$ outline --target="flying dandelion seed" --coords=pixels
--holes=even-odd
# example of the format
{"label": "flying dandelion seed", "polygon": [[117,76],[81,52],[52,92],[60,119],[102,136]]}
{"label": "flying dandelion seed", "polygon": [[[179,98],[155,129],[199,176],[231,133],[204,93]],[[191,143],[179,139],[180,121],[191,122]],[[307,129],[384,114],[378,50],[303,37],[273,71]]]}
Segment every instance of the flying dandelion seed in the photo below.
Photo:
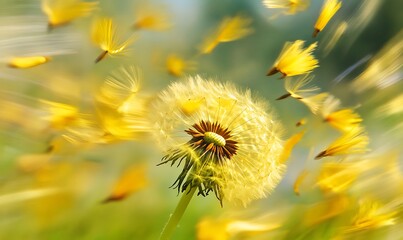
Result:
{"label": "flying dandelion seed", "polygon": [[80,17],[85,16],[91,13],[95,9],[99,2],[84,2],[80,0],[42,0],[42,9],[44,13],[48,16],[48,24],[49,28],[51,28],[66,24]]}
{"label": "flying dandelion seed", "polygon": [[341,8],[342,2],[338,0],[326,0],[326,1],[323,6],[320,14],[315,24],[314,28],[313,37],[316,37],[318,33],[322,31],[330,20],[339,9]]}
{"label": "flying dandelion seed", "polygon": [[283,9],[285,14],[287,14],[292,15],[298,12],[303,11],[307,8],[309,4],[309,0],[263,0],[263,4],[266,8],[273,9]]}
{"label": "flying dandelion seed", "polygon": [[317,46],[317,43],[311,44],[308,48],[304,49],[303,48],[304,41],[298,40],[294,42],[287,42],[284,46],[279,56],[272,67],[266,75],[269,76],[275,74],[279,72],[282,73],[283,77],[299,75],[309,73],[314,69],[318,67],[318,60],[311,54]]}
{"label": "flying dandelion seed", "polygon": [[169,73],[174,76],[179,77],[184,75],[187,71],[195,69],[196,63],[192,61],[187,61],[180,57],[175,55],[169,55],[166,61],[166,68],[168,72]]}
{"label": "flying dandelion seed", "polygon": [[118,30],[111,18],[100,18],[94,22],[92,30],[92,38],[93,42],[99,46],[103,51],[96,59],[95,64],[103,59],[108,55],[115,56],[113,55],[123,54],[127,51],[127,47],[134,41],[134,37],[132,36],[123,41],[118,35]]}
{"label": "flying dandelion seed", "polygon": [[135,30],[142,30],[140,29],[148,30],[161,31],[169,29],[171,26],[170,19],[169,15],[164,8],[161,8],[161,6],[141,5],[136,8],[135,14],[136,18],[135,22],[133,26]]}
{"label": "flying dandelion seed", "polygon": [[37,66],[45,63],[51,60],[49,59],[51,58],[44,56],[32,56],[30,57],[15,57],[11,59],[8,63],[8,66],[14,68],[29,68]]}
{"label": "flying dandelion seed", "polygon": [[[155,105],[155,112],[159,113],[155,117],[156,136],[168,153],[161,164],[183,164],[182,172],[173,185],[180,193],[196,187],[199,195],[207,195],[213,191],[220,202],[225,200],[246,205],[252,200],[261,198],[273,190],[279,181],[286,166],[279,162],[279,157],[282,151],[282,142],[280,138],[281,125],[273,118],[273,114],[267,115],[264,102],[251,100],[250,92],[240,93],[231,84],[219,84],[212,81],[206,81],[197,76],[189,79],[186,83],[174,83],[160,95],[159,100]],[[199,108],[191,115],[184,113],[178,102],[194,99],[198,100],[204,98]],[[184,133],[178,137],[178,131]]]}
{"label": "flying dandelion seed", "polygon": [[303,88],[307,86],[313,79],[313,76],[306,75],[296,80],[295,80],[287,78],[285,81],[285,88],[287,91],[287,93],[283,95],[276,99],[277,100],[281,100],[290,97],[297,99],[302,99],[309,96],[311,94],[319,89],[318,87],[314,86],[304,89]]}
{"label": "flying dandelion seed", "polygon": [[319,153],[314,159],[318,159],[329,156],[346,155],[351,154],[364,153],[368,151],[367,147],[369,139],[365,132],[363,128],[358,126],[345,133],[328,146],[325,150]]}
{"label": "flying dandelion seed", "polygon": [[208,54],[212,52],[216,47],[220,43],[225,42],[229,42],[237,40],[251,34],[254,30],[250,27],[252,20],[242,15],[238,15],[230,18],[225,18],[220,25],[219,29],[217,31],[214,35],[208,37],[201,46],[200,50],[202,54]]}

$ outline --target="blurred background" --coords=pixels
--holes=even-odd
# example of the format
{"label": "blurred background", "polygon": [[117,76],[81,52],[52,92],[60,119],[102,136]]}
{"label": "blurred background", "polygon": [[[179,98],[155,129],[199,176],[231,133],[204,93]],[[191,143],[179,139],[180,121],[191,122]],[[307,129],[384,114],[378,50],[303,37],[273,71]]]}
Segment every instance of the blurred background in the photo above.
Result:
{"label": "blurred background", "polygon": [[[285,93],[284,80],[279,80],[279,76],[265,76],[287,41],[304,40],[306,46],[318,40],[318,49],[313,52],[321,66],[313,71],[315,77],[312,83],[340,99],[342,106],[355,109],[361,116],[370,138],[371,155],[359,159],[381,162],[374,172],[370,171],[361,181],[370,185],[382,184],[376,190],[358,186],[350,195],[364,191],[387,202],[397,201],[400,212],[394,216],[394,225],[402,229],[401,192],[393,188],[402,184],[384,177],[392,174],[378,167],[389,165],[389,159],[396,159],[397,176],[401,176],[402,166],[401,147],[403,127],[401,53],[397,52],[398,58],[391,61],[381,55],[396,45],[402,51],[402,2],[397,0],[342,1],[343,6],[316,39],[312,38],[313,27],[324,1],[312,0],[306,10],[290,15],[279,9],[268,9],[259,1],[224,0],[189,1],[185,0],[159,1],[100,0],[96,8],[87,16],[78,18],[67,24],[48,29],[48,20],[38,0],[0,0],[0,239],[157,239],[162,228],[179,199],[176,189],[169,189],[181,169],[167,166],[157,166],[164,153],[154,146],[152,138],[146,134],[134,140],[128,139],[99,143],[76,144],[63,139],[64,132],[53,129],[48,116],[53,111],[43,101],[58,102],[76,107],[87,114],[97,114],[94,104],[97,92],[109,74],[122,66],[135,65],[142,71],[140,94],[150,99],[171,83],[196,74],[222,82],[233,82],[241,89],[251,89],[253,94],[268,101],[285,128],[284,140],[302,130],[294,125],[303,118],[307,119],[305,138],[294,148],[286,175],[274,193],[267,198],[252,203],[247,209],[226,205],[222,208],[214,196],[194,197],[173,239],[195,239],[202,220],[209,217],[213,219],[240,218],[266,224],[279,222],[282,227],[273,232],[239,227],[234,235],[227,234],[235,239],[336,239],[322,232],[293,235],[286,231],[293,228],[293,222],[286,222],[285,217],[298,222],[308,218],[304,214],[307,207],[319,201],[318,192],[309,190],[299,196],[295,194],[294,184],[301,171],[315,172],[327,159],[313,161],[314,154],[319,152],[337,137],[337,132],[331,129],[319,117],[313,117],[308,108],[294,99],[274,100]],[[135,39],[123,56],[108,57],[95,64],[95,59],[102,51],[91,39],[91,30],[94,19],[100,16],[112,17],[118,27],[118,34],[124,39],[133,35]],[[200,47],[207,38],[214,33],[224,18],[239,15],[250,18],[253,33],[236,41],[220,43],[210,54],[200,54]],[[137,18],[146,9],[162,12],[166,26],[160,29],[133,29]],[[10,67],[10,59],[19,56],[50,56],[50,62],[30,68]],[[371,235],[372,239],[401,239],[403,232],[383,228]],[[167,62],[172,55],[182,58],[186,67],[178,74],[173,74]],[[376,84],[362,83],[357,80],[378,59],[378,70],[367,75],[367,79],[375,79]],[[338,227],[348,221],[344,215],[336,224],[327,222],[312,229]],[[386,71],[383,67],[392,63],[397,67]],[[356,236],[338,239],[360,239]],[[305,187],[311,189],[308,180]],[[254,233],[243,235],[242,231]],[[340,30],[342,24],[348,28]]]}

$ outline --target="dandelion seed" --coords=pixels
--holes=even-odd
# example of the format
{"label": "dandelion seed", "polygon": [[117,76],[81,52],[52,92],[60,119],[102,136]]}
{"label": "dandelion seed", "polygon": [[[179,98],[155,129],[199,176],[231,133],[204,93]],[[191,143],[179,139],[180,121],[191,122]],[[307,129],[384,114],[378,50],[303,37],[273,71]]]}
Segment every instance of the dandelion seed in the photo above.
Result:
{"label": "dandelion seed", "polygon": [[89,14],[94,10],[98,3],[96,2],[84,2],[80,0],[42,0],[42,9],[44,13],[48,16],[48,21],[49,27],[54,27],[66,24],[80,17],[85,16]]}
{"label": "dandelion seed", "polygon": [[187,71],[195,69],[195,62],[187,61],[175,55],[169,55],[166,61],[166,67],[168,72],[172,75],[178,77],[183,76]]}
{"label": "dandelion seed", "polygon": [[142,189],[146,186],[148,181],[146,177],[146,170],[147,170],[145,165],[135,165],[128,168],[119,178],[116,182],[110,195],[103,201],[104,203],[114,201],[118,201],[122,200],[126,198],[131,194]]}
{"label": "dandelion seed", "polygon": [[8,66],[14,68],[29,68],[37,66],[45,63],[51,60],[50,59],[49,57],[41,56],[33,56],[29,57],[15,57],[11,59],[8,63]]}
{"label": "dandelion seed", "polygon": [[279,56],[274,64],[272,69],[267,73],[267,77],[268,76],[275,74],[279,72],[284,76],[282,77],[299,75],[311,72],[314,69],[319,66],[318,61],[312,54],[313,50],[317,47],[317,43],[311,44],[308,48],[304,49],[303,48],[304,41],[298,40],[294,42],[287,42],[284,46]]}
{"label": "dandelion seed", "polygon": [[92,38],[93,42],[99,46],[103,51],[95,60],[96,63],[102,60],[108,55],[112,56],[120,54],[124,54],[125,51],[127,51],[127,47],[135,40],[133,36],[129,38],[124,41],[118,36],[117,29],[113,22],[111,18],[102,18],[95,21],[93,25],[92,32]]}
{"label": "dandelion seed", "polygon": [[219,43],[225,42],[229,42],[237,40],[251,34],[253,30],[250,26],[252,20],[246,17],[239,15],[229,18],[224,19],[220,25],[220,26],[216,33],[212,36],[208,37],[202,45],[200,50],[202,54],[208,54],[212,52]]}
{"label": "dandelion seed", "polygon": [[326,1],[322,7],[321,13],[320,14],[315,24],[314,29],[313,37],[316,37],[318,33],[322,31],[325,27],[329,21],[340,8],[342,4],[341,1],[337,0],[326,0]]}
{"label": "dandelion seed", "polygon": [[376,229],[381,227],[390,226],[396,224],[397,216],[398,212],[396,209],[388,207],[387,205],[383,205],[379,202],[369,198],[363,198],[359,203],[359,209],[357,214],[354,218],[351,226],[345,228],[345,232],[348,233],[367,230]]}
{"label": "dandelion seed", "polygon": [[300,120],[295,124],[296,126],[297,127],[305,125],[307,122],[308,121],[304,118]]}
{"label": "dandelion seed", "polygon": [[99,101],[106,104],[112,108],[116,109],[120,113],[130,113],[132,107],[136,104],[131,104],[132,100],[134,102],[136,97],[141,98],[137,95],[140,89],[140,83],[142,80],[142,73],[140,69],[134,66],[129,66],[127,67],[122,67],[116,71],[113,71],[106,79],[99,92],[97,99]]}
{"label": "dandelion seed", "polygon": [[326,92],[318,94],[312,96],[303,98],[298,100],[304,103],[310,110],[313,114],[318,114],[318,113],[320,109],[322,105],[323,107],[323,102],[328,98],[329,94]]}
{"label": "dandelion seed", "polygon": [[138,6],[135,13],[136,19],[134,25],[133,25],[136,30],[144,29],[148,30],[161,31],[169,29],[171,26],[168,15],[164,8],[148,5],[141,5],[143,6]]}
{"label": "dandelion seed", "polygon": [[348,132],[343,133],[343,135],[337,139],[332,143],[323,151],[318,154],[314,159],[318,159],[329,156],[334,156],[351,154],[358,153],[363,153],[367,151],[367,147],[369,139],[363,128],[359,127],[356,127]]}
{"label": "dandelion seed", "polygon": [[285,14],[289,14],[292,15],[300,11],[304,11],[308,6],[309,4],[309,0],[263,0],[263,4],[264,4],[266,8],[273,9],[284,9]]}
{"label": "dandelion seed", "polygon": [[[212,191],[220,201],[224,200],[245,205],[254,199],[262,198],[274,188],[280,179],[285,167],[279,160],[282,149],[279,137],[280,125],[266,113],[263,102],[256,102],[251,99],[249,91],[244,94],[239,92],[231,84],[219,84],[212,81],[204,81],[199,76],[184,82],[174,83],[165,91],[161,94],[153,112],[158,113],[155,117],[156,136],[168,152],[160,164],[183,164],[183,170],[173,185],[180,193],[196,187],[199,195],[207,195]],[[196,113],[189,115],[183,113],[182,106],[177,104],[191,99],[200,99],[204,97]],[[182,135],[177,136],[180,131]]]}
{"label": "dandelion seed", "polygon": [[304,89],[303,88],[307,86],[313,79],[313,76],[306,75],[306,76],[300,78],[296,80],[290,79],[289,78],[285,79],[285,89],[287,90],[287,94],[285,94],[276,99],[277,100],[286,99],[284,98],[291,97],[297,99],[301,99],[307,97],[314,92],[319,90],[319,88],[315,86]]}

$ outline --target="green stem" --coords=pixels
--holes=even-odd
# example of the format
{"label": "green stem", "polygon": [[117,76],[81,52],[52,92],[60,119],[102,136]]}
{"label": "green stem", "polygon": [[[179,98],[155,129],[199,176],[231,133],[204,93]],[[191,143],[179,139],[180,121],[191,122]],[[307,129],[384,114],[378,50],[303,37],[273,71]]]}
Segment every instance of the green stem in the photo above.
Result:
{"label": "green stem", "polygon": [[188,192],[184,192],[182,195],[180,200],[173,213],[174,214],[171,214],[169,219],[162,231],[160,236],[160,240],[166,240],[170,239],[179,222],[183,215],[186,209],[196,190],[196,187],[194,187]]}

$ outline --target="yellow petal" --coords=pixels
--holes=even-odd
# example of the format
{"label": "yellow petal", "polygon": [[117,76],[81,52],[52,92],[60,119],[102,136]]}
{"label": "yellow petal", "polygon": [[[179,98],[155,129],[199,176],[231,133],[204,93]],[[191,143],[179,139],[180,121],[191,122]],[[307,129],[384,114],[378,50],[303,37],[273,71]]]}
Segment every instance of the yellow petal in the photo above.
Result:
{"label": "yellow petal", "polygon": [[323,6],[320,14],[315,24],[315,30],[313,36],[315,37],[319,32],[323,30],[329,21],[333,16],[340,8],[342,4],[342,2],[337,0],[326,0],[326,1]]}
{"label": "yellow petal", "polygon": [[252,33],[253,29],[249,27],[252,21],[248,18],[240,15],[229,18],[224,19],[221,24],[217,32],[213,36],[209,36],[205,41],[201,48],[201,53],[206,54],[211,53],[218,44],[222,42],[228,42],[237,40],[248,35]]}
{"label": "yellow petal", "polygon": [[280,156],[279,161],[280,163],[284,163],[287,161],[291,154],[291,152],[295,145],[296,144],[300,141],[304,134],[304,132],[301,132],[294,135],[287,140],[284,146],[282,154]]}
{"label": "yellow petal", "polygon": [[83,2],[80,0],[42,0],[42,9],[48,17],[49,25],[53,27],[56,26],[68,23],[73,20],[80,17],[85,16],[92,12],[98,4],[97,2]]}
{"label": "yellow petal", "polygon": [[119,178],[114,185],[110,195],[103,201],[106,202],[123,200],[131,194],[142,189],[147,186],[148,182],[146,175],[147,168],[146,165],[140,165],[136,164],[136,165],[129,167]]}
{"label": "yellow petal", "polygon": [[9,68],[10,67],[17,68],[29,68],[37,66],[45,63],[51,60],[50,59],[49,57],[41,56],[32,56],[30,57],[15,57],[11,59],[8,63]]}

